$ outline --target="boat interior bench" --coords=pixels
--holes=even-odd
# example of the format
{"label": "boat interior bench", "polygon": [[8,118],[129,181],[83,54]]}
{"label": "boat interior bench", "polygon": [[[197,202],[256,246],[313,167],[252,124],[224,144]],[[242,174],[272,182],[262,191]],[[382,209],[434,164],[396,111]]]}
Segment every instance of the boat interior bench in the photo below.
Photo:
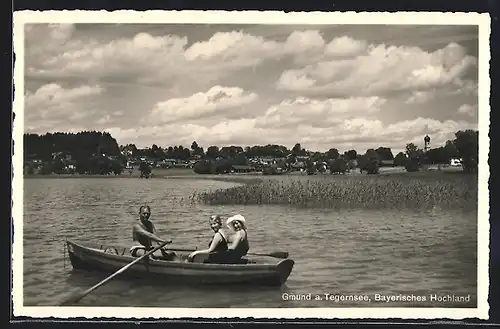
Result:
{"label": "boat interior bench", "polygon": [[[196,255],[193,260],[193,263],[199,263],[222,264],[246,264],[255,263],[244,257],[237,258],[226,252],[221,252],[219,253],[213,253],[209,255]],[[177,260],[185,260],[187,257],[187,255],[178,255],[174,252],[166,252],[163,250],[161,250],[163,256],[158,256],[152,255],[153,259],[170,261]],[[130,248],[130,254],[134,257],[141,257],[137,254],[140,250],[144,252],[146,251],[145,246],[134,246]]]}

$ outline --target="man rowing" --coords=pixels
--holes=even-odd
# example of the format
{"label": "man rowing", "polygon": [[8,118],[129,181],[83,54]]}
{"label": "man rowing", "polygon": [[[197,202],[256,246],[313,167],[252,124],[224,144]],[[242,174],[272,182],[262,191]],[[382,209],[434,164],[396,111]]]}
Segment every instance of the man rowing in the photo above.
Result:
{"label": "man rowing", "polygon": [[[153,248],[152,244],[155,242],[161,244],[168,241],[168,243],[173,242],[170,240],[165,240],[161,238],[156,234],[157,232],[155,226],[151,220],[150,221],[151,210],[149,206],[141,206],[139,210],[139,217],[138,221],[134,224],[132,229],[133,233],[133,241],[139,242],[142,246],[135,246],[131,248],[131,252],[133,256],[137,256],[137,251],[142,249],[143,250],[148,251]],[[175,257],[175,253],[171,252],[161,249],[162,256],[152,254],[153,258],[167,260],[171,260]]]}

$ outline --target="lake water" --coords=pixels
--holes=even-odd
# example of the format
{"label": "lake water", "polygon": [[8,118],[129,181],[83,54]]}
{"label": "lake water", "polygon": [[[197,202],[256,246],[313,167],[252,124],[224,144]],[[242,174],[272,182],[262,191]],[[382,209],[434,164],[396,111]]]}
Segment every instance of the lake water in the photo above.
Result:
{"label": "lake water", "polygon": [[[81,242],[113,244],[127,247],[132,245],[131,226],[136,219],[139,205],[146,203],[152,205],[152,215],[160,235],[172,238],[174,246],[205,248],[212,235],[206,219],[215,212],[225,216],[239,212],[247,218],[252,252],[288,251],[296,264],[286,284],[279,288],[189,287],[166,285],[146,281],[142,282],[116,278],[81,300],[80,305],[104,306],[195,307],[333,307],[337,306],[398,307],[405,306],[476,307],[477,289],[477,219],[475,213],[434,209],[425,212],[356,210],[331,211],[272,206],[209,206],[191,203],[189,197],[193,192],[234,186],[235,183],[208,180],[182,179],[147,179],[124,178],[60,179],[34,178],[24,180],[24,305],[29,306],[54,306],[72,294],[89,288],[106,277],[102,274],[72,271],[70,262],[63,254],[64,239],[76,239]],[[291,301],[282,297],[286,294],[353,294],[370,296],[372,303],[321,301]],[[425,302],[375,302],[375,294],[386,295],[404,294],[427,297]],[[464,296],[471,295],[468,303],[438,302],[430,301],[430,294]]]}

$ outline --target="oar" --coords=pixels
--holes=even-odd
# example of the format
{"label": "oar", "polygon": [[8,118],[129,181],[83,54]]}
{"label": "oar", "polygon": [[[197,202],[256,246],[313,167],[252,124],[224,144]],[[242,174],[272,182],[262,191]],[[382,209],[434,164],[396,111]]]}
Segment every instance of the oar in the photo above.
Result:
{"label": "oar", "polygon": [[[277,258],[281,258],[285,259],[288,258],[289,254],[288,252],[280,251],[277,251],[273,252],[264,254],[258,253],[247,253],[247,255],[262,256],[272,257]],[[167,250],[180,251],[186,252],[190,252],[197,251],[194,249],[172,248],[164,248]]]}
{"label": "oar", "polygon": [[[246,253],[249,255],[260,256],[264,256],[285,259],[289,257],[289,253],[284,251],[277,251],[263,254],[259,253]],[[165,248],[165,250],[179,251],[184,252],[192,252],[198,250],[195,248]]]}
{"label": "oar", "polygon": [[128,269],[133,265],[137,263],[146,257],[147,257],[156,251],[167,245],[171,241],[166,241],[146,253],[142,256],[136,259],[127,265],[123,267],[97,284],[90,288],[76,295],[69,298],[61,303],[60,306],[63,306],[73,304],[80,300],[87,295],[109,281],[116,276],[122,273]]}
{"label": "oar", "polygon": [[191,249],[183,248],[164,248],[165,250],[174,251],[188,252],[192,252],[198,250],[195,248],[189,248]]}
{"label": "oar", "polygon": [[[288,252],[278,251],[274,252],[268,253],[265,254],[257,253],[247,253],[247,255],[254,256],[264,256],[268,257],[281,258],[285,259],[288,258]],[[216,254],[220,252],[218,252],[213,253]],[[223,254],[223,251],[222,252]]]}
{"label": "oar", "polygon": [[277,258],[281,258],[285,259],[288,258],[289,254],[288,252],[278,251],[274,252],[268,253],[267,254],[253,253],[248,253],[248,255],[263,256],[267,256]]}

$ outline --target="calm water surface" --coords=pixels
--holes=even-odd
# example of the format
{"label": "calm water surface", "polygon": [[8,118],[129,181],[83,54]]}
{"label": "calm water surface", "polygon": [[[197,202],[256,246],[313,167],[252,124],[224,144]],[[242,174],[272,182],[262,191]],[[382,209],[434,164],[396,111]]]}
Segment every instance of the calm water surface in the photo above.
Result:
{"label": "calm water surface", "polygon": [[[214,307],[280,307],[391,306],[475,307],[477,294],[477,219],[474,213],[443,211],[437,208],[424,212],[347,210],[343,211],[303,210],[274,206],[210,206],[194,204],[188,198],[193,192],[235,186],[228,182],[186,179],[52,179],[37,178],[24,180],[24,303],[28,306],[54,306],[72,294],[87,289],[106,277],[102,274],[72,271],[68,258],[63,255],[64,238],[93,243],[103,243],[128,247],[132,245],[131,230],[139,205],[146,203],[152,205],[152,215],[160,235],[172,238],[175,246],[204,248],[212,236],[206,217],[215,213],[226,215],[241,213],[247,218],[252,252],[288,251],[296,264],[286,284],[280,288],[189,287],[163,285],[157,282],[137,282],[118,278],[111,281],[80,301],[80,305],[105,306]],[[294,294],[346,294],[367,295],[372,299],[371,303],[320,301],[296,301],[284,300],[283,293]],[[388,295],[400,294],[426,296],[426,302],[418,303],[399,302],[383,303],[374,301],[375,294]],[[429,294],[470,295],[470,303],[442,303],[429,301]]]}

